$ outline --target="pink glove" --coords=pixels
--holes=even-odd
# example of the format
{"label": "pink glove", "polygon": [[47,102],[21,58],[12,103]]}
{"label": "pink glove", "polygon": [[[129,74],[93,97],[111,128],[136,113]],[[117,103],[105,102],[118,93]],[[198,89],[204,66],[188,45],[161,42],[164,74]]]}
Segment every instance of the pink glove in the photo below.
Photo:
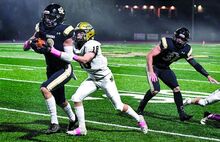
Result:
{"label": "pink glove", "polygon": [[28,40],[24,42],[23,49],[25,51],[29,50],[31,48],[30,43],[30,41]]}

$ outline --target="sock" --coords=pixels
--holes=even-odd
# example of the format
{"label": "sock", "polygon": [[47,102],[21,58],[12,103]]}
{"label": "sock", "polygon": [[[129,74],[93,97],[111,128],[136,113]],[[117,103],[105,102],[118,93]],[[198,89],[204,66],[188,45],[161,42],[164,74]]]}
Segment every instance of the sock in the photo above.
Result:
{"label": "sock", "polygon": [[154,95],[152,94],[150,90],[148,90],[145,95],[143,99],[142,99],[140,103],[137,111],[139,112],[143,112],[145,107],[150,99],[153,98]]}
{"label": "sock", "polygon": [[138,114],[128,105],[128,111],[127,109],[126,113],[131,116],[139,122],[139,118],[140,118]]}
{"label": "sock", "polygon": [[56,105],[55,99],[53,96],[51,97],[50,98],[45,100],[48,110],[51,116],[51,124],[55,124],[53,123],[58,124],[57,114]]}
{"label": "sock", "polygon": [[220,121],[220,115],[218,114],[210,114],[208,117],[208,119],[219,121]]}
{"label": "sock", "polygon": [[75,120],[75,115],[72,110],[71,105],[68,103],[66,107],[63,108],[63,109],[67,115],[70,121],[74,122]]}
{"label": "sock", "polygon": [[183,101],[181,92],[180,91],[178,92],[174,92],[174,99],[178,112],[179,113],[184,111],[183,105]]}
{"label": "sock", "polygon": [[85,120],[84,107],[82,106],[77,106],[76,108],[75,106],[75,111],[78,118],[79,123],[79,127],[85,129],[86,129]]}

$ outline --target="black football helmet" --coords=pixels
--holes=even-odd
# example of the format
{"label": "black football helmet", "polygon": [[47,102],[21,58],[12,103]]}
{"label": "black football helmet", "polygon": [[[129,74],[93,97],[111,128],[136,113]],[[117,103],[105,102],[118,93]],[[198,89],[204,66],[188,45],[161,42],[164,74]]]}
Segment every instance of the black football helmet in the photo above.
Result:
{"label": "black football helmet", "polygon": [[56,26],[64,21],[65,13],[65,11],[61,5],[52,3],[53,4],[49,4],[44,10],[42,16],[42,20],[46,27],[51,28]]}
{"label": "black football helmet", "polygon": [[188,41],[190,37],[190,33],[188,29],[184,27],[180,27],[182,28],[178,28],[174,33],[174,38],[173,38],[178,48],[179,47],[183,47]]}

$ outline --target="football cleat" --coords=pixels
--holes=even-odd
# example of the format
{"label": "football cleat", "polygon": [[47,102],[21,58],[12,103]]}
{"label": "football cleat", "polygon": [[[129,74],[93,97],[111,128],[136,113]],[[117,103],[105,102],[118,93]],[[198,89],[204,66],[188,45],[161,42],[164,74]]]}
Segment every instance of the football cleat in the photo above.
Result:
{"label": "football cleat", "polygon": [[205,117],[200,120],[200,124],[205,125],[207,120],[209,119],[206,117]]}
{"label": "football cleat", "polygon": [[138,125],[141,129],[141,130],[144,134],[148,133],[148,127],[146,121],[145,121],[143,116],[141,115],[139,115],[140,119],[140,122],[139,120]]}
{"label": "football cleat", "polygon": [[211,113],[208,112],[204,112],[204,117],[200,120],[200,124],[205,125],[208,119],[208,117]]}
{"label": "football cleat", "polygon": [[78,122],[77,116],[76,118],[75,116],[75,121],[69,121],[68,128],[67,126],[67,131],[75,130],[74,129],[75,127],[77,122]]}
{"label": "football cleat", "polygon": [[192,99],[190,98],[185,98],[187,99],[183,100],[183,105],[186,106],[192,103]]}
{"label": "football cleat", "polygon": [[86,128],[83,129],[79,127],[73,130],[65,132],[69,135],[79,136],[83,136],[87,135],[87,131]]}
{"label": "football cleat", "polygon": [[60,131],[60,127],[59,124],[53,124],[55,123],[51,124],[50,124],[49,128],[45,131],[45,134],[49,134],[56,133]]}
{"label": "football cleat", "polygon": [[184,112],[180,112],[182,113],[179,113],[179,117],[181,121],[185,121],[190,120],[193,116],[192,115],[188,115]]}

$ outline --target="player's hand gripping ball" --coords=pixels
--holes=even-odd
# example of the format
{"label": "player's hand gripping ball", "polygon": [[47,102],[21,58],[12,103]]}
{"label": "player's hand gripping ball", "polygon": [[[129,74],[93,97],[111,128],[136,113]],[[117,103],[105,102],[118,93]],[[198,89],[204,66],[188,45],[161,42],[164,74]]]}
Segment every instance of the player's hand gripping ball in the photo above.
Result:
{"label": "player's hand gripping ball", "polygon": [[46,42],[40,38],[37,38],[36,44],[37,48],[43,48],[46,44]]}
{"label": "player's hand gripping ball", "polygon": [[36,52],[41,54],[45,54],[49,52],[50,51],[50,47],[47,42],[43,40],[40,38],[35,38],[31,40],[30,44],[32,49]]}

